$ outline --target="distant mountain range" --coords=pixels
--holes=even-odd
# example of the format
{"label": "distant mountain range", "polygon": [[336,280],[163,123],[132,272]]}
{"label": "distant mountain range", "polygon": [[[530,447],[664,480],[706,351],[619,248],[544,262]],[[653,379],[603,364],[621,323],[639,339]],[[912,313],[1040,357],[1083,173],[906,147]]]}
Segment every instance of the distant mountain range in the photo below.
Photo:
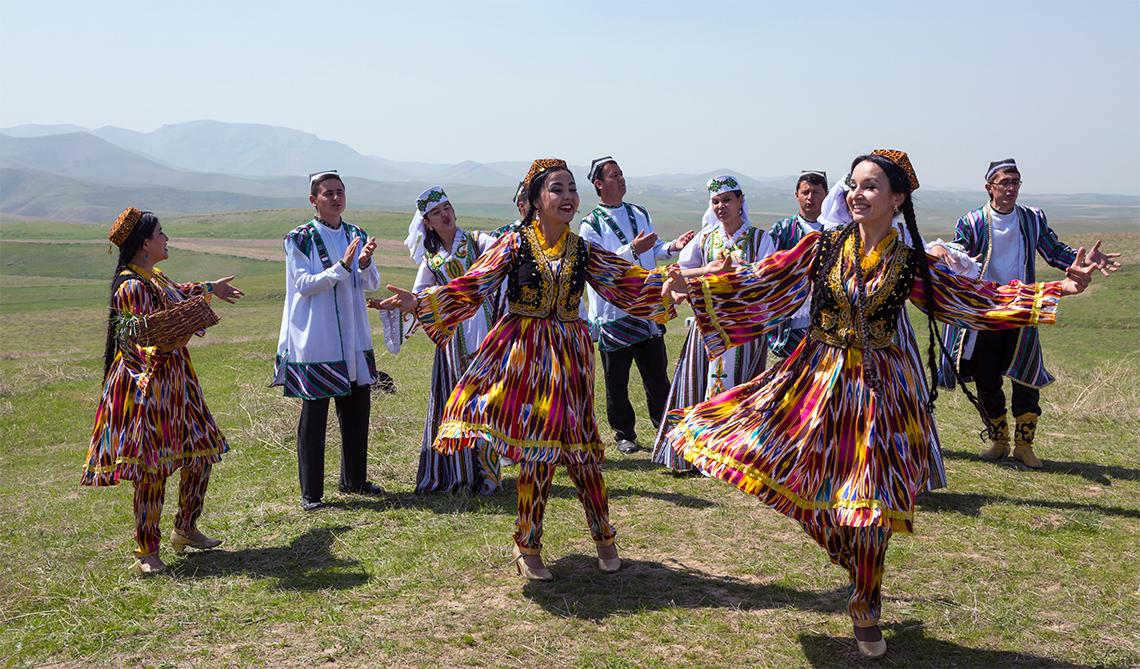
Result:
{"label": "distant mountain range", "polygon": [[[72,125],[22,125],[0,130],[0,214],[58,220],[106,222],[131,202],[165,215],[294,207],[307,203],[306,175],[315,169],[336,169],[344,174],[351,207],[409,211],[416,195],[434,182],[444,185],[460,213],[513,219],[515,212],[510,202],[515,186],[528,167],[528,162],[462,162],[455,165],[397,161],[362,154],[344,144],[289,128],[205,120],[167,125],[147,133],[109,126],[93,129]],[[706,203],[703,185],[712,174],[736,173],[745,189],[755,222],[765,221],[794,212],[793,176],[761,180],[727,169],[701,174],[667,174],[629,179],[629,200],[648,206],[661,227],[680,229],[698,224]],[[1140,218],[1140,198],[1120,195],[1055,195],[1031,198],[1033,203],[1049,208],[1050,215],[1107,221],[1135,221]],[[950,220],[981,201],[981,192],[922,190],[915,196],[921,216]],[[582,188],[584,208],[595,202],[591,187]],[[571,166],[580,179],[584,179],[585,166]]]}

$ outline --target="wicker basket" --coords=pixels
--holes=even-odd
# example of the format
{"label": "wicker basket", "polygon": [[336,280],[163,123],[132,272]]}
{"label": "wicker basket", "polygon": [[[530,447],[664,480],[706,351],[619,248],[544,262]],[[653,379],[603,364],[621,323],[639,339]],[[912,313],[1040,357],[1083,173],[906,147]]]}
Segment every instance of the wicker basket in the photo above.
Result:
{"label": "wicker basket", "polygon": [[219,322],[219,318],[209,305],[204,297],[199,296],[179,302],[168,308],[146,315],[139,329],[139,339],[146,346],[170,347],[194,334]]}

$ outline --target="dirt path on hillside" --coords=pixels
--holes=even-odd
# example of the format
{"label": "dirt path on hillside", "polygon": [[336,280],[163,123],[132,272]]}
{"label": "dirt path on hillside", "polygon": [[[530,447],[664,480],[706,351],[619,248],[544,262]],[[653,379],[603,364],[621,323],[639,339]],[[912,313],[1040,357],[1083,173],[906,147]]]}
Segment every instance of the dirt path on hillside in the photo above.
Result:
{"label": "dirt path on hillside", "polygon": [[[175,249],[247,258],[258,260],[283,261],[283,249],[281,240],[249,239],[201,238],[186,237],[170,240],[169,245]],[[377,257],[380,265],[411,268],[416,266],[411,260],[402,242],[394,240],[378,240]],[[4,239],[4,243],[83,244],[107,245],[108,241],[102,240],[12,239]]]}

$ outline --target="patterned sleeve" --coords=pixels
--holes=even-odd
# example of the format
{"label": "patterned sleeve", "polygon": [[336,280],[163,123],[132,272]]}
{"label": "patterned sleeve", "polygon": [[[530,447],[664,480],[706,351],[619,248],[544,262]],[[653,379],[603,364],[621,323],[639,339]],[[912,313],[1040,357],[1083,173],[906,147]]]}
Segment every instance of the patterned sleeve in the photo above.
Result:
{"label": "patterned sleeve", "polygon": [[[153,293],[141,280],[132,278],[124,281],[117,288],[113,298],[114,311],[121,316],[147,316],[157,311]],[[162,355],[153,347],[144,346],[139,340],[137,334],[132,335],[127,334],[127,342],[120,342],[120,346],[128,346],[134,349],[135,355],[144,361]],[[141,328],[136,328],[135,333],[141,332]]]}
{"label": "patterned sleeve", "polygon": [[963,249],[968,254],[973,256],[979,253],[976,243],[973,237],[973,227],[968,215],[960,217],[957,222],[955,228],[955,234],[952,243],[956,244]]}
{"label": "patterned sleeve", "polygon": [[1037,247],[1038,253],[1053,267],[1062,270],[1072,265],[1076,258],[1076,250],[1070,246],[1060,241],[1055,232],[1048,224],[1044,212],[1038,209],[1030,210],[1036,215],[1039,228]]}
{"label": "patterned sleeve", "polygon": [[662,268],[647,270],[638,265],[631,264],[619,256],[593,244],[588,244],[586,280],[602,298],[631,315],[663,324],[677,315],[671,300],[662,295],[665,272]]}
{"label": "patterned sleeve", "polygon": [[[970,330],[994,330],[1027,327],[1055,322],[1058,300],[1061,294],[1061,282],[1045,282],[1026,284],[1015,281],[1003,284],[971,278],[951,272],[934,258],[928,256],[934,300],[938,308],[934,315],[937,320]],[[915,276],[910,298],[920,310],[928,313],[928,302],[921,277]]]}
{"label": "patterned sleeve", "polygon": [[820,234],[814,232],[807,235],[792,249],[775,253],[757,262],[744,264],[725,274],[703,276],[688,281],[690,301],[711,360],[729,349],[752,340],[793,315],[807,302],[811,293],[811,271]]}
{"label": "patterned sleeve", "polygon": [[518,233],[511,232],[506,234],[481,255],[465,274],[443,285],[429,287],[417,293],[418,303],[414,313],[427,334],[439,346],[445,346],[452,336],[457,325],[474,315],[484,300],[493,297],[508,271],[518,248]]}

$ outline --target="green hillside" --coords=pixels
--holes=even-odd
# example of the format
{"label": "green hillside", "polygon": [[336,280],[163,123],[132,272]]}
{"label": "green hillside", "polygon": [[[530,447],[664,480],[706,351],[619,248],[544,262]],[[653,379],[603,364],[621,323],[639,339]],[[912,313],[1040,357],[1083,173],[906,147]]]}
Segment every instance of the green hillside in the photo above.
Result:
{"label": "green hillside", "polygon": [[[335,494],[339,458],[335,416],[331,416],[326,472],[329,508],[307,514],[299,510],[295,437],[299,404],[268,387],[281,315],[283,263],[174,249],[164,268],[175,280],[206,279],[234,273],[248,297],[235,305],[214,302],[222,321],[190,346],[196,370],[231,451],[213,470],[200,527],[226,541],[219,550],[174,556],[164,538],[162,557],[173,567],[170,576],[142,580],[131,573],[131,486],[88,490],[78,485],[100,387],[109,272],[104,226],[22,222],[0,224],[0,594],[0,666],[128,667],[141,666],[340,666],[345,658],[376,667],[860,667],[846,613],[847,578],[794,523],[716,480],[666,474],[641,453],[627,457],[610,448],[604,470],[624,567],[617,575],[600,575],[573,485],[560,469],[547,511],[544,554],[557,579],[547,584],[525,582],[510,565],[517,469],[505,469],[504,490],[489,498],[413,494],[434,346],[420,332],[397,357],[380,351],[378,365],[396,379],[396,395],[373,395],[368,466],[371,477],[389,492],[376,500]],[[891,538],[884,583],[883,629],[890,648],[883,667],[1051,667],[1067,669],[1140,666],[1140,543],[1140,337],[1139,233],[1106,235],[1105,247],[1125,253],[1126,268],[1061,305],[1058,325],[1041,329],[1047,362],[1059,381],[1045,390],[1037,450],[1046,463],[1042,472],[1027,472],[979,461],[978,419],[959,393],[944,393],[937,408],[950,486],[919,497],[915,534]],[[271,239],[308,214],[303,210],[275,210],[163,220],[174,238]],[[406,233],[407,213],[355,212],[351,219],[394,243]],[[681,319],[670,322],[666,339],[670,360],[676,360],[686,332]],[[630,388],[644,441],[650,441],[639,382]],[[408,286],[414,270],[381,266],[386,280]],[[607,441],[600,368],[595,370],[595,406]],[[169,483],[162,528],[169,533],[178,484]],[[1066,241],[1089,244],[1094,237],[1080,234]],[[375,343],[381,342],[378,319],[371,317]]]}

